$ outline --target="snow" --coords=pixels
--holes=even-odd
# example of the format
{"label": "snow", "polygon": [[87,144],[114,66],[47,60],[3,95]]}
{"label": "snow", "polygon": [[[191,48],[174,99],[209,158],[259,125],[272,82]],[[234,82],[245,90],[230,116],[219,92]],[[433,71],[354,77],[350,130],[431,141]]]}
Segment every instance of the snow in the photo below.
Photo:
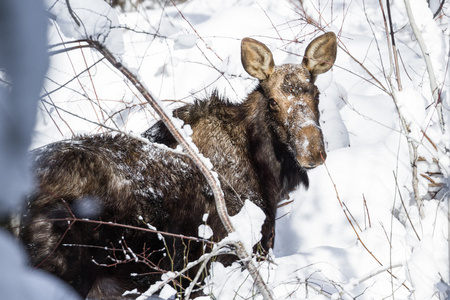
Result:
{"label": "snow", "polygon": [[242,208],[239,213],[229,218],[235,230],[235,232],[229,234],[224,240],[225,241],[230,240],[231,242],[236,241],[240,241],[242,242],[247,253],[251,253],[253,246],[262,238],[261,232],[261,228],[263,224],[265,219],[265,215],[260,208],[250,201],[246,200]]}
{"label": "snow", "polygon": [[109,6],[105,1],[99,0],[80,0],[68,2],[74,14],[71,14],[67,6],[67,2],[60,1],[46,0],[47,7],[51,7],[50,13],[55,16],[59,28],[66,38],[77,40],[83,40],[91,37],[106,46],[112,52],[117,55],[123,54],[123,40],[121,30],[118,28],[120,25],[118,17],[114,9]]}
{"label": "snow", "polygon": [[191,48],[195,46],[197,42],[197,36],[193,34],[181,34],[175,38],[174,50],[181,49],[187,49]]}
{"label": "snow", "polygon": [[176,290],[172,287],[169,285],[165,285],[162,289],[159,295],[160,298],[164,299],[168,299],[176,294]]}
{"label": "snow", "polygon": [[209,226],[205,224],[201,224],[198,229],[198,235],[200,238],[207,239],[211,238],[213,236],[213,232],[210,226]]}
{"label": "snow", "polygon": [[[441,93],[446,132],[441,131],[425,64],[418,44],[409,25],[403,1],[391,1],[396,42],[401,58],[400,73],[402,88],[398,87],[390,63],[384,23],[378,1],[306,0],[302,4],[309,17],[327,31],[335,31],[341,43],[333,70],[319,76],[316,83],[320,92],[321,126],[326,144],[327,156],[326,164],[309,171],[310,189],[299,188],[289,195],[291,202],[279,209],[274,248],[269,261],[256,261],[262,276],[278,299],[448,299],[449,291],[448,213],[450,161],[450,139],[449,20],[445,17],[434,20],[425,0],[410,0],[415,19],[423,33]],[[47,0],[47,7],[55,19],[50,22],[48,40],[52,50],[64,49],[59,43],[92,37],[110,49],[124,65],[135,71],[150,91],[168,111],[206,95],[215,88],[234,102],[241,101],[256,85],[240,64],[240,40],[247,35],[265,43],[273,53],[276,64],[301,63],[303,52],[309,42],[319,34],[295,1],[245,0],[191,0],[176,6],[144,8],[148,0],[135,11],[124,13],[109,7],[104,0],[70,0],[71,7],[82,25],[77,26],[64,1]],[[51,56],[44,93],[46,102],[40,104],[31,149],[81,133],[91,134],[107,131],[99,127],[99,123],[135,134],[142,132],[155,122],[155,114],[135,89],[93,50],[79,48]],[[204,291],[218,299],[247,298],[261,299],[247,271],[238,263],[226,267],[215,261],[211,266]],[[249,252],[259,237],[264,214],[248,201],[244,210],[232,220],[237,233],[228,238],[242,240]],[[427,160],[417,162],[420,195],[426,199],[423,206],[424,218],[420,217],[413,195],[412,176],[408,139],[417,143],[419,156]],[[391,92],[396,93],[400,112],[410,129],[409,138],[405,136]],[[445,186],[435,195],[430,195],[429,181],[422,174]],[[167,284],[161,291],[160,298],[169,299],[175,294]],[[210,227],[202,224],[198,236],[209,239]],[[188,139],[192,130],[180,122],[175,124]],[[15,272],[7,273],[2,267],[1,277],[21,277]],[[395,87],[391,91],[386,78],[390,73]],[[11,252],[2,252],[0,258],[9,257]],[[208,160],[204,159],[209,169],[215,170]],[[36,279],[30,279],[30,284],[40,284]],[[430,171],[443,173],[431,175],[425,172]],[[80,45],[72,42],[67,48]],[[159,287],[154,284],[152,294]],[[18,263],[25,264],[23,256]],[[448,4],[443,9],[448,14]]]}

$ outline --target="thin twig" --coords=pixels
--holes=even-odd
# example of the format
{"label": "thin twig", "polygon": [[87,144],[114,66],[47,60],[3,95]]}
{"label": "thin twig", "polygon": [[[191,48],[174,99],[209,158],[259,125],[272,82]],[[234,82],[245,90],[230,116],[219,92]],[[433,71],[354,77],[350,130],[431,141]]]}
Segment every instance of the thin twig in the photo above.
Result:
{"label": "thin twig", "polygon": [[[100,100],[96,89],[95,86],[94,81],[89,68],[88,69],[88,64],[86,60],[85,53],[84,55],[83,49],[80,49],[81,54],[86,67],[90,83],[92,84],[92,88],[97,102],[99,108],[101,108]],[[103,121],[105,121],[105,119],[102,108],[100,110],[101,116]],[[81,44],[80,45],[81,47]]]}
{"label": "thin twig", "polygon": [[[330,173],[326,163],[324,159],[322,158],[323,159],[323,163],[330,179],[333,185],[336,195],[336,197],[345,215],[347,220],[351,226],[356,235],[357,239],[368,253],[371,255],[380,266],[384,266],[368,248],[362,240],[359,235],[355,227],[349,217],[345,208],[344,207],[343,203],[340,198],[337,188],[337,187]],[[387,272],[394,278],[398,278],[390,271],[387,267]],[[411,290],[403,283],[402,285],[409,291]]]}
{"label": "thin twig", "polygon": [[394,171],[393,173],[395,180],[395,184],[396,184],[399,195],[401,202],[406,214],[408,220],[415,234],[419,241],[421,241],[421,240],[410,217],[407,209],[401,194],[398,184],[398,183],[397,177]]}
{"label": "thin twig", "polygon": [[[221,254],[219,253],[222,248],[229,246],[225,243],[220,243],[216,245],[216,247],[209,253],[207,253],[201,256],[200,258],[193,262],[191,262],[183,269],[174,273],[174,275],[161,282],[156,282],[157,286],[156,288],[153,286],[149,288],[149,289],[136,299],[137,300],[145,300],[155,292],[160,289],[165,285],[171,282],[182,274],[185,273],[192,268],[200,263],[207,262],[214,256]],[[184,298],[188,299],[190,298],[186,297]]]}
{"label": "thin twig", "polygon": [[369,228],[373,227],[371,225],[371,222],[369,210],[367,204],[367,202],[365,198],[365,196],[363,193],[363,204],[364,202],[365,211],[367,214],[369,226]]}
{"label": "thin twig", "polygon": [[391,13],[390,4],[389,0],[386,0],[387,6],[389,24],[392,46],[392,50],[394,58],[395,67],[397,82],[399,91],[403,90],[402,89],[401,79],[400,75],[398,59],[397,50],[394,35],[393,25],[392,20]]}
{"label": "thin twig", "polygon": [[[56,245],[45,259],[43,259],[40,263],[35,266],[38,267],[39,267],[44,263],[51,257],[63,240],[68,232],[76,221],[74,220],[75,218],[74,214],[72,212],[68,206],[66,201],[63,199],[61,199],[64,204],[68,210],[72,217],[71,219],[74,221],[69,221],[69,225],[61,237],[58,241]],[[42,221],[46,221],[48,220],[44,220]]]}
{"label": "thin twig", "polygon": [[[51,94],[67,86],[68,84],[77,79],[83,74],[104,60],[104,58],[101,58],[88,67],[71,78],[71,79],[64,83],[59,85],[58,87],[41,95],[40,98],[42,98],[46,97]],[[46,78],[50,80],[56,84],[56,82],[51,80],[50,78]],[[79,49],[78,45],[75,49]],[[67,51],[63,51],[61,52],[65,52]]]}
{"label": "thin twig", "polygon": [[357,239],[366,250],[375,260],[380,266],[384,266],[383,265],[368,248],[365,244],[360,237],[349,216],[341,200],[338,192],[337,187],[330,173],[326,163],[324,160],[324,165],[326,170],[333,185],[336,195],[338,201],[347,220],[351,226],[357,237]]}
{"label": "thin twig", "polygon": [[79,46],[75,46],[68,48],[61,49],[57,50],[50,51],[49,50],[48,55],[51,56],[67,52],[74,50],[80,49],[83,48],[88,48],[91,46],[87,45],[77,45]]}
{"label": "thin twig", "polygon": [[353,215],[350,211],[347,206],[343,201],[342,203],[345,208],[345,211],[349,213],[350,216],[358,228],[361,232],[363,231],[356,220]]}
{"label": "thin twig", "polygon": [[66,0],[67,10],[68,8],[69,13],[79,28],[81,25],[77,17],[71,7],[70,2],[69,0]]}
{"label": "thin twig", "polygon": [[439,15],[442,10],[443,6],[446,1],[447,0],[441,0],[441,2],[438,9],[437,10],[433,15],[433,18],[435,18]]}
{"label": "thin twig", "polygon": [[358,284],[360,284],[365,281],[376,276],[377,275],[384,272],[389,271],[395,268],[398,268],[403,267],[403,263],[398,263],[386,267],[382,266],[379,267],[358,280]]}
{"label": "thin twig", "polygon": [[177,10],[181,17],[185,20],[195,33],[202,42],[203,42],[207,49],[214,53],[217,58],[221,61],[223,61],[223,59],[211,48],[197,31],[194,27],[189,20],[188,21],[182,12],[181,12],[176,4],[173,0],[170,0],[172,4]]}
{"label": "thin twig", "polygon": [[[341,42],[338,42],[338,47],[343,51],[354,61],[373,79],[376,83],[375,87],[376,86],[386,93],[389,93],[387,88],[377,79],[375,75],[374,75],[365,67],[363,63],[362,63],[349,52]],[[303,13],[307,22],[311,24],[321,31],[325,32],[325,29],[321,26],[312,18],[307,15],[303,8]]]}
{"label": "thin twig", "polygon": [[82,219],[72,216],[71,218],[47,219],[40,221],[36,222],[59,222],[63,221],[68,222],[81,222],[102,225],[116,227],[131,229],[145,232],[154,233],[177,238],[195,241],[196,242],[201,242],[206,243],[211,245],[215,245],[216,243],[209,240],[203,239],[199,237],[194,237],[166,232],[148,228],[139,227],[131,225],[124,224],[113,222],[102,221],[100,220]]}

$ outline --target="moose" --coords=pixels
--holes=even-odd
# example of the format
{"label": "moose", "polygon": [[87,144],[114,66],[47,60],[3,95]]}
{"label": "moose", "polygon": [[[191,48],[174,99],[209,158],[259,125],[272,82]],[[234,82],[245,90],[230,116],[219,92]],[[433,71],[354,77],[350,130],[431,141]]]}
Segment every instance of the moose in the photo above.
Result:
{"label": "moose", "polygon": [[[138,292],[143,292],[160,277],[163,270],[181,270],[188,262],[197,259],[206,251],[204,241],[185,240],[185,236],[198,237],[198,226],[206,223],[213,231],[212,241],[221,241],[227,234],[217,214],[213,194],[203,175],[182,151],[174,151],[177,142],[160,120],[143,134],[150,142],[123,134],[102,134],[75,137],[69,140],[56,142],[32,151],[34,175],[37,183],[16,223],[15,232],[26,247],[32,265],[54,273],[75,288],[82,297],[93,299],[119,299],[138,295],[123,296],[124,292],[137,288]],[[329,32],[314,39],[307,47],[301,64],[289,64],[275,66],[272,54],[267,45],[250,38],[244,38],[241,43],[241,57],[243,66],[248,74],[259,80],[259,84],[239,105],[222,98],[215,91],[209,97],[181,107],[173,111],[173,115],[192,127],[191,138],[203,155],[210,159],[219,178],[229,214],[236,215],[248,198],[264,212],[266,218],[261,230],[262,236],[259,249],[266,251],[274,245],[274,230],[277,204],[300,184],[308,186],[307,170],[322,164],[326,157],[322,131],[319,125],[319,92],[314,83],[317,76],[329,70],[335,62],[337,46],[335,33]],[[165,236],[138,229],[149,227],[175,235]],[[187,274],[178,281],[186,281]]]}

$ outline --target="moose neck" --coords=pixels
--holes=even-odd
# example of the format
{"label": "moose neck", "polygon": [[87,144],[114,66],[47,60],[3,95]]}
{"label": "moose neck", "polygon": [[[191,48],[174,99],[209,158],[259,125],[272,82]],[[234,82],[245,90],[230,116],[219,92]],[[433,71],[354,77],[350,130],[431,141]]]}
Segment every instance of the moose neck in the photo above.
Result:
{"label": "moose neck", "polygon": [[294,156],[288,149],[286,145],[282,143],[272,128],[268,105],[268,100],[264,95],[263,89],[259,86],[253,92],[249,94],[247,100],[243,102],[241,111],[244,115],[243,119],[247,134],[250,159],[254,165],[262,190],[263,196],[274,205],[289,195],[287,194],[301,183],[308,187],[308,178],[305,171],[297,163]]}

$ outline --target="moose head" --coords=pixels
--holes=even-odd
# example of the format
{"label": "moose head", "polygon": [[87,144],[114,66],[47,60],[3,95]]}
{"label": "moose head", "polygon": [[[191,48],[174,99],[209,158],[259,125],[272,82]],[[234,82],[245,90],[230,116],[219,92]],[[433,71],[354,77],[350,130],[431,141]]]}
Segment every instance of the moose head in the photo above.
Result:
{"label": "moose head", "polygon": [[306,169],[313,168],[323,163],[326,157],[322,133],[319,123],[319,92],[314,83],[317,76],[329,70],[335,62],[337,50],[336,35],[332,32],[328,32],[312,41],[306,48],[302,64],[287,64],[279,66],[275,66],[272,54],[268,47],[260,42],[250,38],[243,38],[241,45],[241,54],[243,67],[250,75],[258,79],[265,95],[269,112],[269,119],[272,129],[281,141],[288,146],[300,166]]}

